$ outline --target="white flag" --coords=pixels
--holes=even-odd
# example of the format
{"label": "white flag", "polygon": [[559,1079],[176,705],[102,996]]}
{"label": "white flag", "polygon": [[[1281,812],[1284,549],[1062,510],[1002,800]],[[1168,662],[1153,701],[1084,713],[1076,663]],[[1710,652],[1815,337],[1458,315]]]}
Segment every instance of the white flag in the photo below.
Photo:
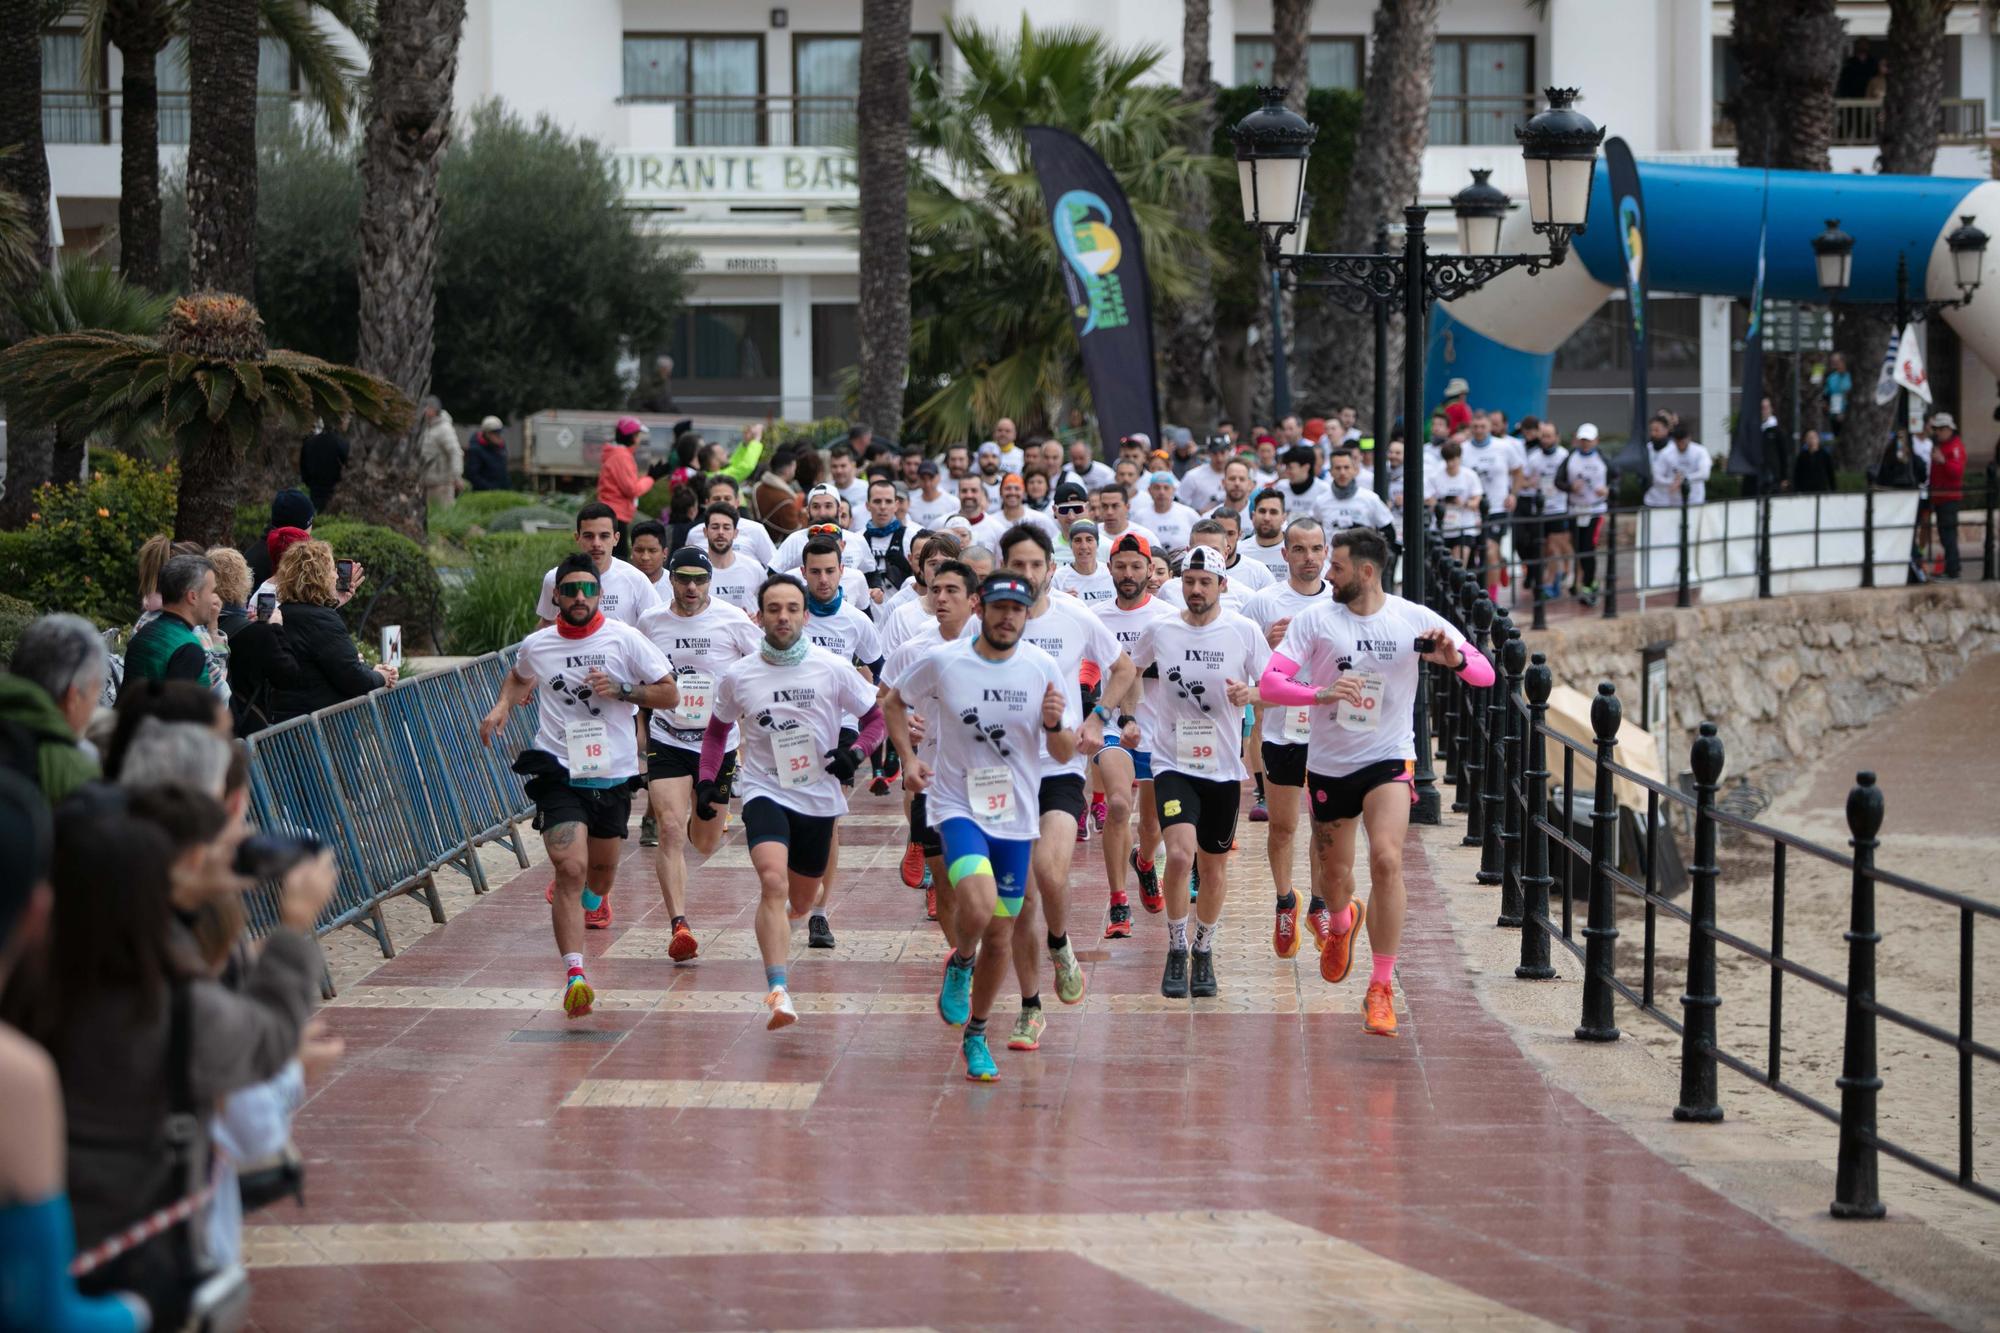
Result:
{"label": "white flag", "polygon": [[1916,324],[1912,323],[1904,329],[1896,355],[1895,382],[1906,388],[1927,403],[1932,401]]}
{"label": "white flag", "polygon": [[1874,394],[1874,401],[1879,406],[1886,406],[1897,397],[1896,370],[1898,339],[1892,332],[1879,372]]}

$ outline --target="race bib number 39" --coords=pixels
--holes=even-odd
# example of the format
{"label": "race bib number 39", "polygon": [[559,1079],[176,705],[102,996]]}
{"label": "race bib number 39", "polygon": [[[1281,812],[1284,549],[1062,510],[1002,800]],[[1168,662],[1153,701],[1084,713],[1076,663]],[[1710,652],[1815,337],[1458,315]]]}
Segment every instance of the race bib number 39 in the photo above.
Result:
{"label": "race bib number 39", "polygon": [[672,715],[674,724],[677,728],[689,730],[706,727],[711,715],[714,678],[712,674],[697,672],[686,672],[676,678],[679,694],[679,702]]}
{"label": "race bib number 39", "polygon": [[1007,822],[1013,814],[1015,796],[1010,770],[1002,765],[971,769],[967,779],[968,802],[975,818],[986,825],[997,825]]}
{"label": "race bib number 39", "polygon": [[1340,727],[1349,731],[1364,732],[1379,729],[1386,684],[1383,677],[1369,673],[1359,673],[1354,677],[1361,686],[1361,699],[1357,704],[1342,700],[1338,703],[1337,720]]}
{"label": "race bib number 39", "polygon": [[606,776],[610,765],[607,751],[608,727],[603,719],[579,719],[568,722],[566,729],[568,772],[573,779]]}
{"label": "race bib number 39", "polygon": [[775,769],[780,786],[789,789],[803,788],[811,784],[817,771],[815,745],[812,733],[804,728],[774,733],[772,744]]}
{"label": "race bib number 39", "polygon": [[1210,719],[1180,720],[1175,726],[1175,754],[1178,766],[1189,774],[1212,775],[1219,771],[1219,733],[1216,723]]}

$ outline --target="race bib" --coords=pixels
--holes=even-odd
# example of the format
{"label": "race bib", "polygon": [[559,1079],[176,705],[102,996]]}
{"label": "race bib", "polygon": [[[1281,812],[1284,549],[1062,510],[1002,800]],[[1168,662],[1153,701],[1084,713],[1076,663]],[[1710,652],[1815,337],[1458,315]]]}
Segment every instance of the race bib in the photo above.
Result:
{"label": "race bib", "polygon": [[1015,796],[1011,772],[1006,766],[990,766],[972,769],[967,778],[968,803],[975,818],[983,824],[996,826],[1007,822],[1015,811]]}
{"label": "race bib", "polygon": [[1311,735],[1311,707],[1288,708],[1285,712],[1282,735],[1285,742],[1292,744],[1304,744],[1309,742]]}
{"label": "race bib", "polygon": [[1178,721],[1175,725],[1176,759],[1178,767],[1191,774],[1212,775],[1219,772],[1219,730],[1214,720],[1204,719]]}
{"label": "race bib", "polygon": [[607,776],[609,765],[607,747],[609,730],[603,719],[576,719],[566,725],[566,740],[568,755],[568,770],[571,778],[589,778]]}
{"label": "race bib", "polygon": [[780,786],[787,789],[798,789],[811,785],[817,771],[817,756],[813,734],[806,727],[774,733],[772,741],[775,769]]}
{"label": "race bib", "polygon": [[697,672],[686,672],[675,678],[679,691],[679,702],[672,715],[674,725],[679,729],[690,730],[706,727],[712,712],[712,698],[715,679],[712,674]]}
{"label": "race bib", "polygon": [[1353,676],[1361,686],[1362,696],[1358,704],[1340,700],[1337,705],[1337,719],[1339,726],[1349,731],[1366,732],[1379,728],[1386,683],[1382,676],[1364,672]]}

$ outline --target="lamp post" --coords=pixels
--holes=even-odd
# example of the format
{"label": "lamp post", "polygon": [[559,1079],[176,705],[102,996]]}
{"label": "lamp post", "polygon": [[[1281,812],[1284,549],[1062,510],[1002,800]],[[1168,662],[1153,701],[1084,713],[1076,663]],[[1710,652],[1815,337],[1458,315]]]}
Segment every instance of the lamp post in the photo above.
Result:
{"label": "lamp post", "polygon": [[[1292,412],[1282,301],[1284,286],[1284,270],[1273,266],[1271,274],[1270,315],[1273,338],[1272,356],[1274,421],[1280,421]],[[1295,230],[1283,239],[1285,253],[1296,254],[1304,252],[1307,224],[1311,209],[1311,195],[1302,196],[1300,223]]]}
{"label": "lamp post", "polygon": [[[1418,423],[1424,420],[1424,356],[1427,312],[1432,301],[1457,299],[1513,268],[1524,267],[1532,274],[1564,262],[1570,238],[1586,225],[1596,154],[1605,132],[1574,108],[1575,89],[1547,89],[1549,106],[1516,131],[1527,167],[1531,222],[1536,233],[1550,237],[1547,254],[1497,254],[1506,198],[1480,176],[1453,201],[1463,253],[1430,256],[1426,243],[1427,208],[1416,202],[1406,208],[1402,254],[1329,254],[1290,248],[1285,241],[1300,229],[1305,166],[1317,130],[1283,105],[1284,88],[1263,88],[1263,103],[1232,129],[1245,222],[1260,231],[1268,264],[1291,275],[1296,285],[1345,292],[1385,309],[1400,300],[1405,318],[1404,371],[1405,475],[1402,597],[1423,601],[1426,511]],[[1414,710],[1416,823],[1437,823],[1440,815],[1423,690],[1418,691]]]}

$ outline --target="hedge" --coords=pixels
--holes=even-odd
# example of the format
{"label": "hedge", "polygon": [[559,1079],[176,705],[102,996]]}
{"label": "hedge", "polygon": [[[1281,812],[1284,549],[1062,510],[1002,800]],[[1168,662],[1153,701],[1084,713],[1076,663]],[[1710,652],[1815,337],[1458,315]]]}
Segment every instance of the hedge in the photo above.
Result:
{"label": "hedge", "polygon": [[315,525],[312,536],[331,545],[337,558],[361,560],[366,569],[365,583],[343,611],[350,631],[367,643],[374,643],[381,625],[401,624],[406,651],[436,646],[441,632],[443,588],[425,550],[410,539],[386,527],[332,518]]}

